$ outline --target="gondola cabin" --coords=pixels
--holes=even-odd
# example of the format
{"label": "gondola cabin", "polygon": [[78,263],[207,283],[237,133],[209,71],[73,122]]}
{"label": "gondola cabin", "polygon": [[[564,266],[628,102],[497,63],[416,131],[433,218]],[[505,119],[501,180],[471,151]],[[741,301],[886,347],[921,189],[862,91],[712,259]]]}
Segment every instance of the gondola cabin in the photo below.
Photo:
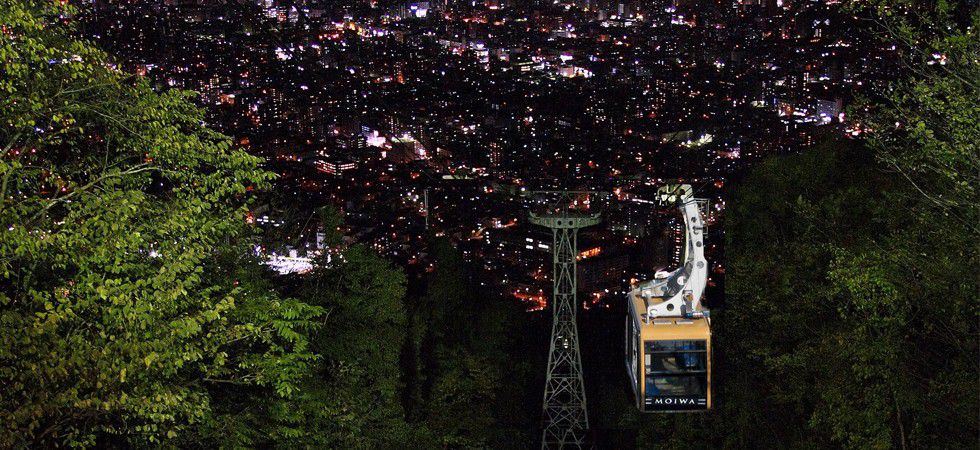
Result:
{"label": "gondola cabin", "polygon": [[691,412],[708,410],[711,406],[710,375],[711,336],[708,317],[687,318],[681,317],[670,317],[648,318],[643,299],[630,295],[630,313],[627,317],[626,330],[626,363],[637,406],[641,412]]}
{"label": "gondola cabin", "polygon": [[670,272],[662,271],[657,273],[654,278],[634,285],[627,297],[628,311],[626,327],[626,364],[638,407],[643,412],[678,412],[707,410],[711,407],[710,376],[711,337],[709,312],[701,304],[707,280],[707,262],[704,256],[704,222],[698,200],[694,198],[690,185],[669,185],[660,189],[661,201],[675,203],[682,214],[685,232],[683,265]]}

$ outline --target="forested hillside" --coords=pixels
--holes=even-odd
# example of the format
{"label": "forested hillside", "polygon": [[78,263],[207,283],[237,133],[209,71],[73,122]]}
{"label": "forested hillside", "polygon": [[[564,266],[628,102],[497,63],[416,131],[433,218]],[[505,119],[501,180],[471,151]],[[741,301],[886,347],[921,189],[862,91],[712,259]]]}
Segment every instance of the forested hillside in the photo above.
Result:
{"label": "forested hillside", "polygon": [[871,137],[857,140],[829,139],[799,155],[773,158],[753,170],[735,190],[726,223],[728,266],[726,306],[715,318],[719,365],[719,409],[696,423],[697,436],[679,430],[668,436],[697,447],[706,437],[710,445],[738,448],[751,447],[959,448],[976,446],[979,430],[978,324],[980,200],[977,190],[980,185],[980,34],[980,16],[974,4],[876,2],[881,34],[906,46],[903,63],[910,75],[891,84],[881,98],[853,110]]}
{"label": "forested hillside", "polygon": [[[258,231],[245,220],[248,203],[272,178],[256,158],[232,148],[229,139],[202,126],[202,111],[188,100],[195,94],[176,90],[154,93],[146,79],[119,72],[104,53],[73,36],[69,18],[75,9],[59,3],[4,1],[0,3],[0,143],[4,152],[0,161],[0,220],[4,225],[0,248],[0,447],[111,446],[248,447],[404,447],[482,446],[492,442],[526,442],[527,421],[520,386],[526,385],[524,365],[515,361],[524,335],[510,333],[527,319],[505,302],[479,295],[451,246],[435,243],[435,273],[421,276],[422,293],[406,297],[406,274],[363,247],[343,245],[331,234],[332,258],[302,280],[274,280],[251,255]],[[327,211],[327,221],[340,222]]]}

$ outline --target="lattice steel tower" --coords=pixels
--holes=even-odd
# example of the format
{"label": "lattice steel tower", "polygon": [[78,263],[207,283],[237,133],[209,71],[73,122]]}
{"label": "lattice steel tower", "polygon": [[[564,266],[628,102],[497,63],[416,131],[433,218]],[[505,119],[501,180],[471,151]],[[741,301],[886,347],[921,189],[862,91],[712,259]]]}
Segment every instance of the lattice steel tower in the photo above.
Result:
{"label": "lattice steel tower", "polygon": [[530,218],[532,223],[550,228],[553,234],[553,321],[543,403],[543,418],[542,449],[563,448],[585,448],[585,439],[588,428],[588,420],[576,321],[577,301],[576,259],[577,253],[577,235],[579,229],[597,224],[601,221],[599,214],[571,208],[576,195],[588,195],[588,192],[561,192],[558,206],[542,213],[531,213]]}

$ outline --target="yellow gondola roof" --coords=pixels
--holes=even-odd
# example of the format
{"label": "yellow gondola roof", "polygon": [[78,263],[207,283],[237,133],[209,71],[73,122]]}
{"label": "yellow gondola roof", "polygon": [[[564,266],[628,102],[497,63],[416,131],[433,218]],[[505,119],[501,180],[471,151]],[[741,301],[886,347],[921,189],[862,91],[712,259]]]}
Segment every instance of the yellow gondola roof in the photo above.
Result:
{"label": "yellow gondola roof", "polygon": [[[646,317],[646,302],[638,295],[638,291],[630,292],[629,299],[631,304],[630,313],[635,323],[639,325],[641,340],[666,340],[707,339],[710,335],[709,318],[658,317],[647,322]],[[651,299],[650,304],[655,303],[657,299]]]}

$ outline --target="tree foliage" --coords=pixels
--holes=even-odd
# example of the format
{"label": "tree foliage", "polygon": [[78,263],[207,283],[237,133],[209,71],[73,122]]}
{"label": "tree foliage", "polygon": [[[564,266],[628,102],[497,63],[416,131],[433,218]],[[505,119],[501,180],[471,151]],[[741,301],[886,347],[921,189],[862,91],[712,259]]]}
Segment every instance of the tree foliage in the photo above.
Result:
{"label": "tree foliage", "polygon": [[884,37],[898,44],[908,76],[895,81],[880,102],[861,109],[859,119],[869,126],[870,137],[862,142],[833,141],[799,156],[772,159],[755,170],[734,197],[728,223],[728,307],[718,316],[718,348],[729,365],[722,370],[720,413],[709,422],[712,429],[736,427],[743,431],[716,441],[733,446],[814,446],[951,448],[975,445],[980,406],[974,393],[978,391],[978,262],[977,234],[980,121],[978,10],[973,6],[903,1],[880,1],[871,3]]}
{"label": "tree foliage", "polygon": [[[726,221],[727,287],[725,308],[714,315],[716,410],[701,420],[679,424],[663,418],[657,440],[679,448],[703,443],[730,448],[837,448],[961,448],[975,446],[978,433],[980,345],[978,305],[980,248],[977,244],[980,120],[978,13],[976,4],[883,0],[867,3],[884,40],[896,44],[905,68],[878,100],[857,109],[857,120],[867,127],[870,137],[861,141],[826,139],[819,147],[794,156],[772,158],[756,168],[736,190]],[[684,428],[698,429],[693,438]]]}
{"label": "tree foliage", "polygon": [[412,335],[417,338],[408,344],[414,347],[406,368],[415,374],[408,379],[410,417],[433,432],[442,445],[455,448],[492,447],[522,447],[531,441],[526,432],[529,416],[522,401],[528,393],[528,363],[518,358],[526,358],[526,348],[517,331],[527,327],[526,314],[513,304],[479,291],[476,279],[458,251],[446,239],[436,239],[430,246],[434,269],[428,278],[426,293],[411,304]]}
{"label": "tree foliage", "polygon": [[732,214],[729,307],[720,318],[721,347],[731,362],[732,380],[723,383],[722,399],[731,396],[725,412],[744,417],[743,423],[767,424],[779,416],[781,423],[794,422],[806,433],[796,434],[782,427],[775,435],[761,427],[747,436],[768,437],[779,442],[807,442],[818,446],[843,445],[858,447],[927,447],[969,443],[975,439],[978,405],[974,397],[962,394],[977,391],[977,278],[968,274],[977,263],[977,248],[963,240],[970,231],[939,219],[930,207],[905,203],[911,194],[904,180],[878,168],[867,156],[867,150],[835,142],[836,149],[825,149],[765,164],[742,189]]}
{"label": "tree foliage", "polygon": [[72,8],[61,3],[0,0],[0,226],[0,392],[0,446],[138,444],[173,442],[221,412],[213,409],[212,390],[221,385],[251,386],[272,396],[287,397],[296,392],[305,369],[314,358],[304,335],[321,309],[275,295],[237,277],[246,261],[251,233],[244,223],[246,190],[265,185],[272,176],[259,168],[259,160],[231,147],[229,139],[202,126],[203,113],[187,100],[193,94],[181,91],[153,92],[147,81],[118,71],[103,52],[71,35]]}
{"label": "tree foliage", "polygon": [[[424,428],[408,425],[400,403],[399,353],[404,339],[405,317],[403,301],[406,279],[402,272],[366,248],[356,245],[341,251],[333,251],[322,256],[313,272],[285,284],[287,293],[323,310],[322,323],[310,336],[310,349],[318,355],[318,361],[304,376],[300,392],[293,396],[266,400],[250,395],[227,395],[228,408],[247,412],[232,434],[215,438],[216,444],[253,447],[361,448],[402,447],[430,439]],[[326,214],[333,216],[328,222],[338,223],[335,212]]]}
{"label": "tree foliage", "polygon": [[868,104],[865,111],[858,110],[858,118],[868,124],[872,132],[868,140],[885,169],[894,171],[914,187],[914,194],[926,198],[928,206],[978,232],[977,207],[980,202],[980,145],[977,138],[980,133],[980,9],[975,2],[963,1],[875,0],[865,7],[872,10],[876,28],[885,41],[896,45],[899,59],[908,76],[898,78],[891,84],[882,101]]}

